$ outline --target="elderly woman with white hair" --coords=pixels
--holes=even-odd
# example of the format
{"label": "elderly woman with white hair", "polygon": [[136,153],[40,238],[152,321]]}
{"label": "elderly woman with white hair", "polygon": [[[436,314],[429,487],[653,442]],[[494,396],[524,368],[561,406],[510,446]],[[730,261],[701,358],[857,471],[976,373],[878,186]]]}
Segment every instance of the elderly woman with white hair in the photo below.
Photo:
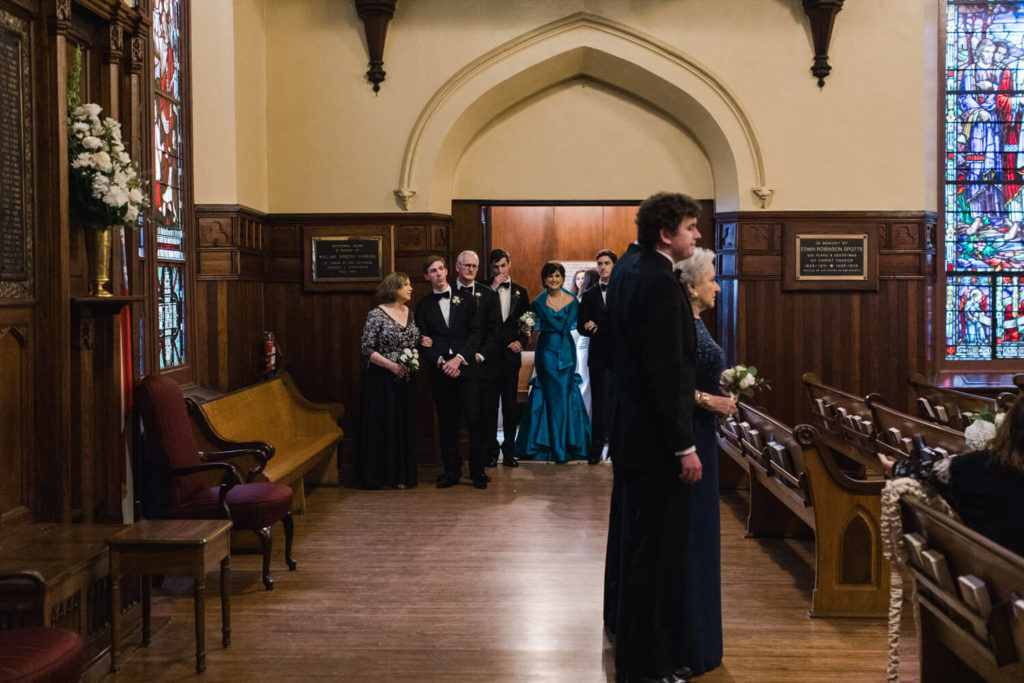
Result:
{"label": "elderly woman with white hair", "polygon": [[696,319],[696,406],[693,419],[696,445],[703,472],[703,478],[693,485],[691,496],[690,530],[686,553],[687,563],[682,621],[687,626],[682,641],[675,644],[677,662],[691,669],[693,675],[698,676],[719,666],[723,657],[721,606],[720,545],[717,445],[715,431],[716,414],[731,415],[737,410],[735,396],[723,396],[719,381],[724,368],[723,352],[700,319],[701,313],[713,309],[720,288],[716,280],[713,251],[698,247],[690,258],[675,264]]}

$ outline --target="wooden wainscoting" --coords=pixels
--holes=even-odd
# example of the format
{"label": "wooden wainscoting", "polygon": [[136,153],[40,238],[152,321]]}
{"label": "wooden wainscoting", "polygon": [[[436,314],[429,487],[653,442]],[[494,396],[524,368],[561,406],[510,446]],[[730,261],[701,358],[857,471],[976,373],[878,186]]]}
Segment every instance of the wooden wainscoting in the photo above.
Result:
{"label": "wooden wainscoting", "polygon": [[[772,382],[772,393],[757,399],[785,422],[795,423],[809,420],[809,407],[800,380],[803,372],[815,372],[825,383],[858,395],[879,392],[895,406],[910,407],[908,376],[918,371],[928,376],[932,363],[928,353],[932,346],[932,292],[935,273],[935,215],[923,212],[766,212],[717,215],[716,238],[722,291],[717,309],[727,363],[755,364],[761,376]],[[813,234],[816,229],[841,227],[877,231],[879,291],[783,291],[783,233],[788,225]]]}

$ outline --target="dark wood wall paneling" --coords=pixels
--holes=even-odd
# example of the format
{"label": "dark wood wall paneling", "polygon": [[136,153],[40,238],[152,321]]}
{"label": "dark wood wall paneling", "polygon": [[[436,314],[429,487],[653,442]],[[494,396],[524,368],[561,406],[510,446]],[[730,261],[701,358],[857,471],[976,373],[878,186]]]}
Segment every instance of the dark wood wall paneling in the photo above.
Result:
{"label": "dark wood wall paneling", "polygon": [[[139,75],[147,61],[144,51],[131,48],[147,44],[151,21],[145,11],[128,9],[118,0],[0,0],[0,12],[8,37],[19,43],[22,91],[10,121],[20,122],[23,149],[7,148],[24,168],[19,178],[5,177],[5,182],[21,182],[24,193],[24,220],[5,224],[4,231],[23,241],[29,269],[23,275],[0,274],[0,457],[5,477],[0,489],[0,519],[5,523],[32,518],[42,521],[120,520],[121,462],[116,444],[120,428],[119,375],[115,310],[86,301],[81,229],[68,214],[68,174],[65,79],[75,46],[83,49],[82,102],[98,102],[106,113],[121,119],[129,153],[147,169],[148,158],[138,141],[151,118],[137,100]],[[4,144],[13,143],[16,133],[5,128]]]}
{"label": "dark wood wall paneling", "polygon": [[[773,391],[756,399],[790,424],[809,420],[809,406],[799,377],[808,370],[816,373],[827,383],[858,395],[879,391],[895,407],[910,409],[908,376],[916,371],[928,375],[933,371],[931,313],[935,265],[935,215],[922,212],[864,212],[804,213],[762,212],[717,215],[716,237],[722,290],[718,318],[727,364],[741,363],[756,365],[760,375],[772,382]],[[782,290],[783,230],[787,225],[812,234],[816,228],[837,227],[877,230],[880,278],[878,292],[790,291]]]}
{"label": "dark wood wall paneling", "polygon": [[[197,360],[199,384],[226,392],[260,381],[263,367],[263,331],[274,332],[282,354],[282,368],[290,372],[306,397],[314,401],[335,401],[345,404],[344,439],[341,450],[343,472],[348,469],[358,431],[360,411],[359,393],[365,360],[360,353],[360,338],[367,313],[377,303],[374,292],[308,292],[303,289],[302,226],[395,226],[396,269],[408,274],[414,285],[414,303],[430,290],[421,273],[425,256],[437,253],[451,261],[455,248],[480,250],[479,231],[455,235],[450,217],[431,214],[361,214],[265,215],[240,206],[200,205],[196,207],[198,234],[196,315],[199,354]],[[434,463],[434,418],[425,380],[418,382],[417,424],[422,463]]]}

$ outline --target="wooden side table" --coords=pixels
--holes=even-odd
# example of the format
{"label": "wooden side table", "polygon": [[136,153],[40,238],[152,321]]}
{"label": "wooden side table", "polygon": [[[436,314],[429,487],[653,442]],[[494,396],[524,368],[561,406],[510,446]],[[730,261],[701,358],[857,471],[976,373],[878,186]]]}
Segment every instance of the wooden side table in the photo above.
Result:
{"label": "wooden side table", "polygon": [[219,564],[222,612],[222,633],[224,646],[230,645],[230,577],[229,562],[231,521],[218,519],[144,520],[125,528],[107,540],[110,553],[112,639],[111,644],[111,673],[117,673],[119,666],[120,604],[120,576],[125,575],[142,575],[142,646],[148,646],[150,642],[151,578],[152,574],[181,574],[193,577],[196,639],[196,670],[200,673],[205,670],[205,576]]}

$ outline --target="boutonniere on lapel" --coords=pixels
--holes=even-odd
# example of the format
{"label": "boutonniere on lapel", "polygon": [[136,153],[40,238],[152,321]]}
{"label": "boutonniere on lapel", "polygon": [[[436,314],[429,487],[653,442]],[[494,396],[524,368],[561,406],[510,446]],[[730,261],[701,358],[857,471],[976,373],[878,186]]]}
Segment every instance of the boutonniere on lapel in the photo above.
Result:
{"label": "boutonniere on lapel", "polygon": [[458,306],[461,302],[461,298],[457,295],[456,295],[452,297],[451,301],[452,305]]}
{"label": "boutonniere on lapel", "polygon": [[515,288],[512,288],[512,297],[518,299],[520,295],[520,294],[519,290]]}
{"label": "boutonniere on lapel", "polygon": [[479,291],[474,290],[473,294],[478,300],[481,296],[483,294]]}

